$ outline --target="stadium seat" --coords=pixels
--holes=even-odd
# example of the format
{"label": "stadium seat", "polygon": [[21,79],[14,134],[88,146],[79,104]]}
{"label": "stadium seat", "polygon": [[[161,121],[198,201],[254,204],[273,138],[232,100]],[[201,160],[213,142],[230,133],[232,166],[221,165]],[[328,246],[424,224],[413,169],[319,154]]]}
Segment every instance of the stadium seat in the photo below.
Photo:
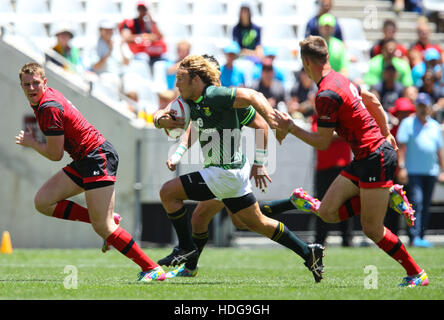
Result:
{"label": "stadium seat", "polygon": [[159,91],[163,91],[167,89],[167,85],[166,70],[167,68],[166,61],[156,61],[153,66],[153,81],[156,85],[156,87]]}
{"label": "stadium seat", "polygon": [[163,20],[159,20],[157,23],[158,27],[160,31],[163,35],[166,40],[170,41],[174,41],[176,42],[185,39],[189,38],[191,36],[190,27],[190,26],[186,24],[181,22],[173,23]]}
{"label": "stadium seat", "polygon": [[422,2],[424,9],[429,11],[444,12],[444,2],[441,0],[423,0]]}
{"label": "stadium seat", "polygon": [[215,23],[220,23],[225,22],[225,18],[226,14],[225,12],[225,8],[223,4],[220,0],[203,1],[196,0],[192,2],[192,13],[194,17],[194,21],[203,21]]}
{"label": "stadium seat", "polygon": [[15,16],[16,16],[12,6],[10,0],[0,0],[0,23],[7,23],[12,22],[15,20]]}
{"label": "stadium seat", "polygon": [[192,35],[194,38],[198,38],[197,42],[198,41],[203,41],[220,40],[222,41],[226,39],[226,36],[224,28],[222,24],[213,23],[209,24],[205,21],[196,21],[191,25]]}
{"label": "stadium seat", "polygon": [[23,0],[17,0],[15,5],[16,13],[20,18],[17,19],[26,20],[30,20],[43,23],[50,23],[54,18],[50,13],[46,0],[37,0],[33,1]]}
{"label": "stadium seat", "polygon": [[227,42],[229,42],[230,41],[223,40],[222,42],[206,41],[196,41],[192,43],[191,52],[191,54],[198,54],[200,55],[207,54],[215,56],[217,59],[219,56],[223,56],[222,51],[222,49]]}
{"label": "stadium seat", "polygon": [[85,10],[81,2],[81,0],[51,0],[50,5],[50,11],[52,14],[79,13],[83,13],[86,11]]}
{"label": "stadium seat", "polygon": [[121,3],[121,10],[122,18],[125,19],[133,18],[137,16],[137,1],[139,0],[122,0]]}
{"label": "stadium seat", "polygon": [[285,23],[276,23],[273,22],[262,25],[262,43],[267,45],[276,46],[287,46],[291,47],[292,43],[296,41],[296,34],[294,25]]}
{"label": "stadium seat", "polygon": [[370,47],[370,42],[366,39],[361,20],[353,18],[339,18],[338,21],[341,27],[343,34],[343,40],[347,46],[352,44],[357,46],[363,50],[368,50]]}
{"label": "stadium seat", "polygon": [[105,19],[116,21],[116,22],[122,20],[122,16],[120,12],[116,2],[113,0],[106,0],[94,1],[90,0],[86,2],[86,10],[90,19],[96,19],[100,20]]}
{"label": "stadium seat", "polygon": [[184,23],[188,23],[192,22],[191,11],[190,7],[186,1],[178,0],[163,0],[158,2],[158,10],[157,15],[153,18],[157,21],[163,20],[169,23],[175,23],[179,22]]}

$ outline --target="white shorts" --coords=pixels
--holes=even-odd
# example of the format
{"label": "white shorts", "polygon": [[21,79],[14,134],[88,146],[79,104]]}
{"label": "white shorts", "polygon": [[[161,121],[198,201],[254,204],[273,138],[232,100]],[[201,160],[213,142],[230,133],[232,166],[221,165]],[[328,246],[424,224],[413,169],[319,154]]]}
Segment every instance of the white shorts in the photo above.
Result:
{"label": "white shorts", "polygon": [[249,162],[247,160],[242,169],[223,169],[219,167],[211,167],[205,168],[199,171],[203,179],[212,193],[219,199],[236,198],[241,197],[249,193],[252,193],[252,186],[249,178],[251,169]]}

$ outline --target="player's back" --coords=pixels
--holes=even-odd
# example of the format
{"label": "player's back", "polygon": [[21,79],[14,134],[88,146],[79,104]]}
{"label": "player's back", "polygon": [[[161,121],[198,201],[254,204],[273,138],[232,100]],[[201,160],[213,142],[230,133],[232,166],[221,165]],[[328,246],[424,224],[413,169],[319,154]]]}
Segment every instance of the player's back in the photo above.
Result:
{"label": "player's back", "polygon": [[318,91],[316,95],[316,110],[319,116],[318,123],[318,127],[334,127],[339,136],[343,137],[351,146],[355,159],[360,159],[364,158],[374,151],[385,141],[376,122],[365,107],[362,101],[359,88],[345,77],[332,70],[318,82]]}
{"label": "player's back", "polygon": [[82,115],[77,108],[58,91],[52,88],[47,88],[40,102],[38,108],[34,108],[35,115],[38,120],[41,129],[45,135],[59,135],[63,134],[65,139],[64,148],[74,160],[78,160],[84,157],[90,152],[102,144],[105,140],[98,130],[93,127]]}

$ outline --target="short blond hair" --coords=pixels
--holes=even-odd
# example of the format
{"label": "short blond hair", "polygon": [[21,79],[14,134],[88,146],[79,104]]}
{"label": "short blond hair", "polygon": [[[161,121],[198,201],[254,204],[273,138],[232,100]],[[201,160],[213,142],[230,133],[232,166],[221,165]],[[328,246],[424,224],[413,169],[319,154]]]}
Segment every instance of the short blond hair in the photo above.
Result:
{"label": "short blond hair", "polygon": [[21,82],[22,78],[22,75],[25,74],[39,74],[42,78],[43,80],[45,77],[45,71],[43,67],[39,64],[35,62],[31,62],[26,64],[20,69],[19,76]]}
{"label": "short blond hair", "polygon": [[320,63],[324,64],[328,62],[328,46],[326,42],[322,37],[318,36],[309,36],[300,42],[301,56],[313,60],[317,61]]}
{"label": "short blond hair", "polygon": [[215,64],[207,60],[203,57],[199,55],[190,55],[183,59],[180,64],[179,68],[187,71],[189,75],[190,80],[196,76],[199,76],[204,83],[208,85],[220,85],[220,72]]}

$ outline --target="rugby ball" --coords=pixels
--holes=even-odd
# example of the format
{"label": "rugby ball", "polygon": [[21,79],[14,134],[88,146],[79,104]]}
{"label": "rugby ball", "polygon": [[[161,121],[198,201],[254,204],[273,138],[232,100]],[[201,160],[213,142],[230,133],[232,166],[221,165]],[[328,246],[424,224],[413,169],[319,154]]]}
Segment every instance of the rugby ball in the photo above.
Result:
{"label": "rugby ball", "polygon": [[175,117],[179,117],[184,118],[185,125],[184,128],[166,129],[165,127],[165,132],[170,138],[175,139],[179,138],[187,129],[189,125],[190,121],[190,107],[180,96],[173,100],[166,108],[170,111],[170,115],[174,118]]}

